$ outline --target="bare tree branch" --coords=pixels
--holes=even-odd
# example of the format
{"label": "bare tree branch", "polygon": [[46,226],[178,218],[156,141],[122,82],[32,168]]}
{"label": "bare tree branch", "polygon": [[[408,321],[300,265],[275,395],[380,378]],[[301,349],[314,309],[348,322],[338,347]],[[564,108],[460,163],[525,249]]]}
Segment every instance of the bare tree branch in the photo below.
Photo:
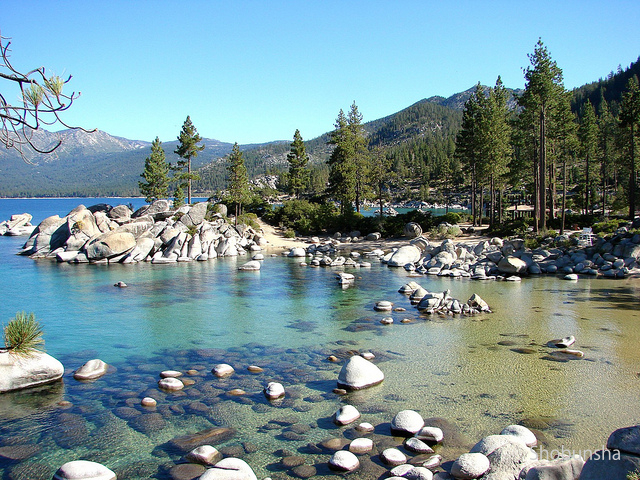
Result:
{"label": "bare tree branch", "polygon": [[10,60],[10,41],[0,35],[0,79],[16,86],[21,100],[18,104],[10,104],[4,95],[0,94],[0,144],[7,148],[16,150],[25,162],[30,163],[27,156],[29,152],[48,154],[53,152],[63,143],[60,139],[52,146],[39,146],[34,143],[34,133],[43,125],[52,125],[59,124],[68,129],[81,130],[88,133],[96,131],[68,125],[59,115],[70,108],[75,100],[80,96],[80,92],[68,94],[63,93],[64,86],[72,80],[70,75],[66,80],[56,75],[47,76],[45,68],[41,67],[22,73],[13,66]]}

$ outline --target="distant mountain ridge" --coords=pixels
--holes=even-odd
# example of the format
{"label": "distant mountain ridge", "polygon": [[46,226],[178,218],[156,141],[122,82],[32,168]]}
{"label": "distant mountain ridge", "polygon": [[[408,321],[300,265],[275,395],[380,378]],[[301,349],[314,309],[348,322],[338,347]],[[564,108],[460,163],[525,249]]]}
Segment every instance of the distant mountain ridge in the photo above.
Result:
{"label": "distant mountain ridge", "polygon": [[[138,182],[144,167],[145,158],[150,154],[150,142],[116,137],[100,130],[90,133],[79,130],[66,130],[56,133],[41,130],[34,132],[33,142],[42,147],[55,144],[61,138],[62,145],[50,155],[32,154],[26,158],[33,164],[25,163],[14,150],[0,149],[0,196],[139,196]],[[423,99],[400,111],[382,118],[365,123],[364,127],[372,144],[383,146],[394,158],[405,157],[430,158],[437,164],[440,153],[445,149],[449,150],[459,128],[465,103],[477,87],[473,87],[448,97],[434,96]],[[231,150],[233,144],[210,138],[204,138],[205,149],[191,162],[204,178],[195,186],[208,193],[224,187],[226,174],[224,158]],[[290,139],[259,144],[241,145],[250,177],[286,168],[286,156],[289,151]],[[602,93],[615,106],[628,77],[640,74],[640,62],[636,62],[627,69],[574,90],[574,110],[579,111],[581,106],[587,99],[596,104]],[[312,162],[319,163],[326,161],[332,150],[328,142],[331,135],[327,133],[304,142]],[[179,159],[173,152],[178,144],[177,139],[162,143],[168,161],[174,163]],[[510,96],[508,102],[510,108],[517,108],[516,98],[523,90],[507,89]]]}

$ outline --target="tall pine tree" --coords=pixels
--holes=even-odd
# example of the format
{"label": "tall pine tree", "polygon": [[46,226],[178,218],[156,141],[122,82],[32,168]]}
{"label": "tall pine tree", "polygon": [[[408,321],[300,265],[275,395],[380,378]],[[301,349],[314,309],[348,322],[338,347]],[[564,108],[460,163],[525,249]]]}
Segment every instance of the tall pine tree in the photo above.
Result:
{"label": "tall pine tree", "polygon": [[598,141],[598,127],[596,119],[595,110],[590,101],[586,101],[578,133],[580,141],[581,155],[584,161],[584,213],[593,212],[593,195],[592,195],[594,180],[594,165],[597,157]]}
{"label": "tall pine tree", "polygon": [[242,153],[237,142],[233,146],[228,158],[228,164],[227,168],[228,174],[228,186],[229,196],[231,201],[235,207],[235,223],[237,227],[237,218],[242,212],[242,205],[247,201],[249,194],[249,185],[247,173]]}
{"label": "tall pine tree", "polygon": [[637,190],[636,180],[637,172],[636,156],[638,144],[640,140],[640,89],[637,78],[630,78],[627,84],[626,90],[623,94],[620,110],[619,123],[623,131],[624,137],[623,143],[626,151],[624,157],[626,161],[625,165],[629,172],[628,196],[629,200],[629,218],[633,219],[635,215]]}
{"label": "tall pine tree", "polygon": [[309,160],[302,137],[298,129],[296,129],[290,151],[286,158],[289,163],[288,182],[288,190],[295,198],[307,189],[309,182],[309,171],[307,167]]}
{"label": "tall pine tree", "polygon": [[145,180],[138,182],[140,191],[145,197],[146,203],[151,203],[159,199],[168,197],[169,175],[170,167],[165,157],[165,153],[160,140],[156,137],[151,146],[151,155],[145,159],[145,168],[141,176]]}
{"label": "tall pine tree", "polygon": [[531,64],[525,71],[526,84],[524,93],[520,99],[520,104],[525,110],[530,112],[533,123],[529,126],[535,130],[537,139],[536,152],[533,164],[535,184],[534,203],[536,218],[536,230],[546,230],[547,206],[547,190],[546,181],[547,171],[548,123],[561,96],[565,91],[562,71],[551,57],[546,46],[539,38],[533,53],[528,56]]}
{"label": "tall pine tree", "polygon": [[199,180],[200,176],[192,172],[191,163],[192,158],[197,157],[198,153],[204,149],[205,145],[197,145],[202,140],[188,115],[182,127],[181,134],[177,137],[179,144],[174,152],[183,159],[178,161],[175,169],[177,173],[175,177],[179,184],[178,189],[182,190],[186,184],[187,190],[187,202],[191,205],[192,191],[192,180]]}

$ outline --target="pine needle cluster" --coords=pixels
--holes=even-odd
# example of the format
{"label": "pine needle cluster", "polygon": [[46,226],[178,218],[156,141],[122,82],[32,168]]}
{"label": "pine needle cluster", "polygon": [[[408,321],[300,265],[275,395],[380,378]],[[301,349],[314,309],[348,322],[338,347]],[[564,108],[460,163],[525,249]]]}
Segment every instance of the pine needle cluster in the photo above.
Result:
{"label": "pine needle cluster", "polygon": [[35,318],[33,313],[18,312],[14,318],[6,325],[3,325],[3,331],[5,347],[12,353],[21,356],[28,356],[32,354],[40,347],[41,350],[44,345],[43,330],[41,325]]}

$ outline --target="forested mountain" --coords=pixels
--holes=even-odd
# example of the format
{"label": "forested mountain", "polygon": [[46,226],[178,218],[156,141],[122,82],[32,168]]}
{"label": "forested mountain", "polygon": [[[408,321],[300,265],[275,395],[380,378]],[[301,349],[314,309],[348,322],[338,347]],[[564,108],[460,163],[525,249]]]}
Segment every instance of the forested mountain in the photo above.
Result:
{"label": "forested mountain", "polygon": [[633,63],[624,70],[619,66],[616,73],[610,72],[606,78],[590,83],[578,88],[573,91],[572,110],[575,112],[581,112],[584,104],[589,100],[598,113],[601,109],[601,102],[603,97],[607,103],[612,114],[616,117],[619,113],[621,99],[630,78],[635,77],[640,80],[640,56],[637,61]]}
{"label": "forested mountain", "polygon": [[[51,155],[34,155],[26,159],[33,164],[26,163],[12,150],[0,150],[0,196],[50,196],[139,195],[138,185],[146,157],[150,155],[150,142],[124,139],[99,131],[88,133],[78,130],[68,130],[54,134],[43,130],[35,133],[34,142],[43,147],[55,143],[60,136],[63,144]],[[394,172],[400,177],[424,186],[461,176],[461,171],[454,156],[455,137],[460,128],[464,105],[474,91],[475,87],[447,98],[436,96],[424,99],[392,115],[362,124],[371,147],[380,147],[392,162]],[[626,69],[574,90],[572,109],[578,113],[589,99],[598,113],[602,97],[606,100],[613,114],[617,116],[621,96],[628,79],[633,76],[640,76],[640,61]],[[205,149],[192,161],[202,178],[193,184],[196,192],[207,194],[225,188],[227,175],[225,156],[232,150],[232,144],[212,139],[204,139]],[[283,140],[265,144],[241,145],[249,178],[264,174],[285,172],[288,167],[286,158],[291,140]],[[333,149],[329,143],[330,133],[306,140],[305,144],[312,168],[312,181],[319,187],[324,184],[328,170],[326,163]],[[162,144],[168,162],[175,163],[178,159],[174,152],[178,142],[174,139]],[[523,91],[507,89],[507,104],[511,110],[517,109],[516,97]],[[334,125],[327,125],[327,130],[331,131]]]}

